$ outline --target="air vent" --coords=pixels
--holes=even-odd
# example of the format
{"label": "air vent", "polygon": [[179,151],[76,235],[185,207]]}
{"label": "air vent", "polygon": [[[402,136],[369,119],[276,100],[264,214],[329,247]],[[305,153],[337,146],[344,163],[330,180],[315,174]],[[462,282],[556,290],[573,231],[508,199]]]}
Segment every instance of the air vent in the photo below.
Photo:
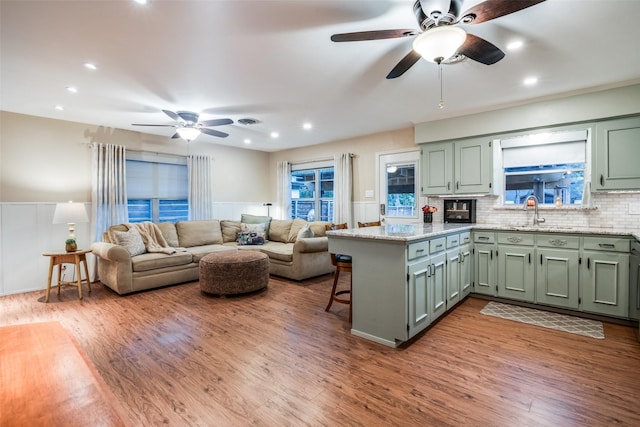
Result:
{"label": "air vent", "polygon": [[240,118],[242,119],[238,119],[237,122],[243,125],[254,125],[260,123],[260,121],[256,119],[250,118]]}

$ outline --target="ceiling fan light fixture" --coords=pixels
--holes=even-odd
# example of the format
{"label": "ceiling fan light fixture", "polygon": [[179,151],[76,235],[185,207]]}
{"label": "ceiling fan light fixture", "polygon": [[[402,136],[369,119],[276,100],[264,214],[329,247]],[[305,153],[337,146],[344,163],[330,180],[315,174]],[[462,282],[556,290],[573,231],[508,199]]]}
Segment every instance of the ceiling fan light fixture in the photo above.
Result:
{"label": "ceiling fan light fixture", "polygon": [[201,133],[202,132],[198,129],[194,127],[180,127],[182,128],[177,128],[176,131],[180,137],[181,138],[188,141],[192,141],[196,139]]}
{"label": "ceiling fan light fixture", "polygon": [[460,28],[454,26],[444,25],[427,30],[420,35],[413,41],[413,49],[422,56],[421,57],[430,62],[439,63],[453,56],[461,45],[465,42],[466,36],[466,32]]}

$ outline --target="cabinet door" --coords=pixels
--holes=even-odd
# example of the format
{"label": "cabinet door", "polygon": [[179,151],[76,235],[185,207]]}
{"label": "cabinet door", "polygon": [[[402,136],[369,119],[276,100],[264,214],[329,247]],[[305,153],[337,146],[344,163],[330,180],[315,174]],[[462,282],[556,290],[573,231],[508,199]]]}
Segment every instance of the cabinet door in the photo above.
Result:
{"label": "cabinet door", "polygon": [[629,311],[629,255],[627,254],[584,251],[583,262],[581,272],[582,304],[582,310],[595,313],[627,318]]}
{"label": "cabinet door", "polygon": [[544,248],[538,250],[536,274],[536,302],[556,306],[574,309],[579,309],[579,253],[574,250],[568,250]]}
{"label": "cabinet door", "polygon": [[629,317],[633,319],[640,319],[640,242],[636,243],[633,243],[631,248],[630,265],[630,308]]}
{"label": "cabinet door", "polygon": [[447,309],[449,309],[459,302],[461,298],[461,283],[460,270],[461,266],[460,257],[460,253],[458,248],[454,248],[454,249],[447,251],[446,270],[447,305]]}
{"label": "cabinet door", "polygon": [[423,144],[421,150],[422,163],[421,167],[422,181],[422,193],[426,195],[452,194],[453,168],[453,144],[449,142],[445,143],[435,143]]}
{"label": "cabinet door", "polygon": [[491,148],[492,142],[484,138],[477,138],[469,140],[456,142],[454,146],[454,169],[455,181],[453,185],[453,189],[454,193],[462,194],[479,193],[490,193],[492,189],[493,160]]}
{"label": "cabinet door", "polygon": [[431,322],[430,310],[431,296],[432,292],[430,286],[431,284],[429,279],[430,267],[430,261],[427,257],[422,260],[408,265],[409,285],[409,305],[409,317],[408,322],[410,338],[427,327]]}
{"label": "cabinet door", "polygon": [[494,262],[494,245],[476,243],[474,247],[474,264],[475,268],[474,281],[474,292],[487,295],[496,296],[495,270],[496,270]]}
{"label": "cabinet door", "polygon": [[498,296],[508,298],[524,301],[533,302],[535,294],[533,256],[533,248],[504,245],[499,245],[497,258],[498,260]]}
{"label": "cabinet door", "polygon": [[431,257],[431,264],[430,277],[432,289],[431,312],[431,320],[433,321],[446,312],[447,289],[446,284],[446,253],[442,253]]}
{"label": "cabinet door", "polygon": [[461,298],[465,297],[471,292],[472,286],[472,269],[471,254],[470,245],[462,245],[460,248],[460,276]]}
{"label": "cabinet door", "polygon": [[598,122],[596,126],[595,151],[593,149],[593,161],[595,172],[592,177],[593,187],[596,191],[640,189],[640,168],[638,162],[640,158],[640,117],[629,118]]}

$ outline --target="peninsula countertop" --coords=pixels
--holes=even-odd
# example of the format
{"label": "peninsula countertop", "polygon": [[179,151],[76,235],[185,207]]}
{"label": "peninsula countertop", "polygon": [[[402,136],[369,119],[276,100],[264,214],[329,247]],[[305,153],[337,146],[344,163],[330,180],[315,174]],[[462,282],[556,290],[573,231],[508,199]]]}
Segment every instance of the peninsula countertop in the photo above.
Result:
{"label": "peninsula countertop", "polygon": [[531,226],[484,224],[477,223],[473,224],[416,223],[399,224],[395,223],[388,223],[381,226],[326,231],[327,236],[342,238],[352,238],[408,242],[445,235],[457,232],[462,232],[475,230],[487,230],[521,232],[603,235],[630,236],[640,241],[640,231],[636,232],[625,230],[619,230],[608,228],[582,227],[559,227],[542,225],[538,226]]}

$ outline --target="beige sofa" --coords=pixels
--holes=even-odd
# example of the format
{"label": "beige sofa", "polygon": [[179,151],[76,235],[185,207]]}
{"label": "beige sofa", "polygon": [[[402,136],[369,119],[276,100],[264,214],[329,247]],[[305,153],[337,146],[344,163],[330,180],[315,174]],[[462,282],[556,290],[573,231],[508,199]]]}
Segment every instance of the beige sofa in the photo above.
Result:
{"label": "beige sofa", "polygon": [[[202,257],[213,252],[235,250],[258,250],[268,255],[270,263],[270,274],[284,277],[298,281],[333,272],[334,268],[331,263],[325,229],[326,222],[307,222],[299,219],[293,220],[280,220],[270,219],[266,234],[267,239],[263,245],[240,245],[236,242],[243,221],[256,223],[264,218],[244,215],[240,221],[215,220],[201,221],[185,221],[174,223],[161,223],[157,225],[168,246],[181,249],[172,254],[146,252],[132,255],[127,247],[115,244],[114,234],[119,236],[130,228],[123,224],[111,227],[108,232],[104,233],[102,242],[94,242],[91,247],[93,254],[97,256],[98,277],[101,282],[118,293],[123,294],[175,284],[199,280],[199,262]],[[313,231],[314,237],[298,238],[298,233],[307,225]]]}

